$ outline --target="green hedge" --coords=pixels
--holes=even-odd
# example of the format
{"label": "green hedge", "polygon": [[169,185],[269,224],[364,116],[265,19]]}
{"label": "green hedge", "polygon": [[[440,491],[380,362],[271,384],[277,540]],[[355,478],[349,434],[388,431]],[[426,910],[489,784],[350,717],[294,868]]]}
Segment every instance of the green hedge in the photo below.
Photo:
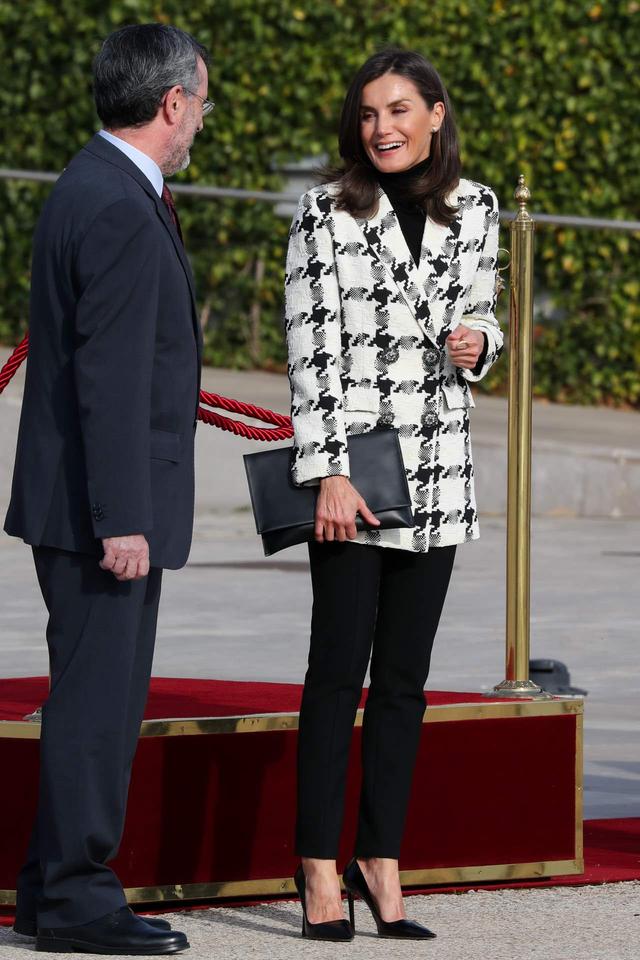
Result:
{"label": "green hedge", "polygon": [[[365,57],[386,41],[420,49],[436,63],[450,88],[462,133],[465,175],[493,185],[504,208],[514,208],[512,196],[519,171],[526,172],[532,190],[534,211],[631,219],[640,211],[640,82],[636,64],[640,55],[640,3],[567,0],[433,0],[190,0],[120,0],[116,2],[32,0],[29,4],[0,1],[0,68],[3,141],[0,166],[59,170],[97,127],[90,94],[90,63],[102,37],[121,24],[159,19],[188,29],[211,48],[210,95],[218,105],[195,146],[186,181],[245,188],[282,189],[283,181],[273,170],[285,162],[327,152],[335,156],[336,119],[347,81]],[[560,400],[640,405],[639,234],[538,228],[537,255],[536,393]],[[209,361],[217,364],[279,366],[284,360],[281,320],[284,253],[288,224],[265,203],[181,198],[180,211],[197,276]],[[47,187],[3,180],[0,185],[3,214],[0,235],[0,336],[12,343],[26,324],[30,235]],[[500,364],[487,383],[488,389],[503,390],[507,364]]]}

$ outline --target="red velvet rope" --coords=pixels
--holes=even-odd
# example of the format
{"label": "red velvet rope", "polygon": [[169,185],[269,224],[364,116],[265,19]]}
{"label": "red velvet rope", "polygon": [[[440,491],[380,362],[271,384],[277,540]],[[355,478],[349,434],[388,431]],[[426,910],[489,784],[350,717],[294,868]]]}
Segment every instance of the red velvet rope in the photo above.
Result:
{"label": "red velvet rope", "polygon": [[[199,401],[209,407],[216,407],[276,426],[269,428],[256,427],[224,416],[202,406],[198,410],[198,420],[223,430],[248,439],[263,441],[270,441],[288,439],[294,435],[290,417],[255,405],[201,390]],[[0,371],[0,394],[2,393],[28,354],[29,334],[27,333]]]}
{"label": "red velvet rope", "polygon": [[26,357],[28,352],[29,335],[27,333],[21,342],[15,349],[0,371],[0,394],[2,393]]}

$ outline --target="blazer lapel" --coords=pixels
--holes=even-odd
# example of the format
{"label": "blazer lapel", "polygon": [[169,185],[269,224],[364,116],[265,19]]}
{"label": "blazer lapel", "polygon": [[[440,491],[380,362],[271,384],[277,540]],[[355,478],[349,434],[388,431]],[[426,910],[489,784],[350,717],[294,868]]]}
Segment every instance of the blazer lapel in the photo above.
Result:
{"label": "blazer lapel", "polygon": [[384,265],[390,277],[397,287],[399,292],[409,307],[415,313],[415,303],[420,294],[418,269],[408,248],[395,212],[386,194],[382,190],[379,195],[378,210],[372,218],[358,221],[367,243],[370,254]]}
{"label": "blazer lapel", "polygon": [[202,332],[198,318],[194,278],[184,245],[172,221],[167,207],[160,197],[152,190],[156,204],[156,208],[170,235],[177,254],[182,264],[189,286],[192,304],[192,314],[195,332],[199,353],[202,354],[203,342]]}
{"label": "blazer lapel", "polygon": [[[374,217],[359,222],[371,254],[382,263],[425,334],[435,345],[442,346],[449,332],[448,324],[453,308],[451,285],[455,280],[449,269],[460,231],[461,221],[460,213],[449,226],[442,226],[427,218],[422,242],[420,262],[416,265],[409,251],[396,215],[386,194],[381,190],[378,210]],[[457,204],[457,191],[449,198],[452,204]]]}
{"label": "blazer lapel", "polygon": [[190,291],[192,312],[192,319],[199,356],[201,358],[203,347],[203,338],[198,317],[194,278],[188,258],[184,247],[171,220],[167,207],[157,193],[149,180],[136,165],[120,150],[97,133],[84,148],[106,162],[116,165],[133,178],[155,203],[157,213],[168,231],[185,274]]}

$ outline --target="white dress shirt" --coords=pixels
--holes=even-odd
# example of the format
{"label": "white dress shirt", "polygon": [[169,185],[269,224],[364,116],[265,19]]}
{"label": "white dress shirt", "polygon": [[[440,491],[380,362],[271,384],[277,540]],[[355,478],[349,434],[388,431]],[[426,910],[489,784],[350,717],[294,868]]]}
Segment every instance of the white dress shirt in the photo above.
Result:
{"label": "white dress shirt", "polygon": [[159,196],[162,196],[164,182],[161,170],[152,158],[127,142],[105,130],[100,130],[99,135],[123,152],[140,170],[148,179]]}

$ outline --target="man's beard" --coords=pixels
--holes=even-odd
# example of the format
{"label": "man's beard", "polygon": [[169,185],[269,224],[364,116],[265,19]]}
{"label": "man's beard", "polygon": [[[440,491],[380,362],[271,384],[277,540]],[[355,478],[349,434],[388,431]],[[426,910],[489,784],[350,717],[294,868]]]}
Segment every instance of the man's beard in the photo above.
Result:
{"label": "man's beard", "polygon": [[[195,132],[189,142],[185,143],[180,136],[170,147],[162,163],[162,173],[166,176],[170,176],[188,168],[190,161],[190,150],[195,136]],[[180,133],[184,132],[181,128]]]}
{"label": "man's beard", "polygon": [[179,172],[187,169],[190,163],[190,149],[188,148],[182,162],[181,166],[179,168]]}

